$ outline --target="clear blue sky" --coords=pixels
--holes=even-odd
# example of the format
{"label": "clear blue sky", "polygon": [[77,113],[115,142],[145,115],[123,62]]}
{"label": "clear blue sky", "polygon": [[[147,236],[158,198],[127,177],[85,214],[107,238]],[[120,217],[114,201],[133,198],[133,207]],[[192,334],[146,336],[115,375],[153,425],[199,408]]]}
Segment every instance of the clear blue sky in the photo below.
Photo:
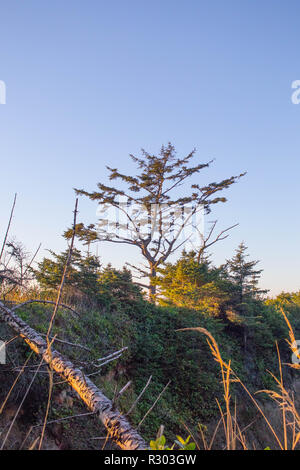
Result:
{"label": "clear blue sky", "polygon": [[[105,164],[134,172],[127,156],[143,147],[155,153],[163,143],[172,142],[180,155],[196,147],[198,161],[216,160],[211,169],[202,175],[205,183],[245,171],[249,173],[228,193],[229,201],[212,214],[211,219],[219,218],[220,229],[239,221],[239,227],[215,251],[215,262],[222,262],[231,255],[241,239],[248,245],[251,258],[260,259],[264,272],[262,284],[274,292],[299,289],[299,233],[300,107],[291,103],[291,82],[300,78],[299,29],[300,2],[296,0],[234,0],[140,1],[68,0],[63,1],[11,0],[0,2],[0,79],[7,84],[7,104],[0,105],[1,199],[0,224],[3,235],[14,193],[19,193],[12,231],[32,252],[41,241],[44,249],[62,250],[66,245],[60,235],[71,222],[74,202],[74,186],[94,190],[98,181],[107,181]],[[103,260],[121,266],[128,257],[132,260],[138,252],[107,245],[98,246]],[[94,223],[96,208],[93,203],[80,198],[80,219]]]}

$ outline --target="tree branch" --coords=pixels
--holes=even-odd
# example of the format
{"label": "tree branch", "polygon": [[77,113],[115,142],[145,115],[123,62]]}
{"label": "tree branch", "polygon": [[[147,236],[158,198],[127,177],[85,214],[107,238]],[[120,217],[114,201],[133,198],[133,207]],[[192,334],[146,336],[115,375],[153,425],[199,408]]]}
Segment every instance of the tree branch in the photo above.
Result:
{"label": "tree branch", "polygon": [[[55,304],[53,305],[56,305],[56,302],[47,300],[40,300],[32,299],[34,300],[29,300],[17,305],[12,308],[12,311],[14,311],[17,309],[32,303]],[[59,303],[58,306],[69,310],[76,314],[78,316],[80,316],[80,314],[71,307],[63,303]]]}
{"label": "tree branch", "polygon": [[1,302],[0,303],[0,319],[10,326],[12,329],[18,333],[36,354],[42,356],[43,360],[50,365],[52,369],[68,382],[71,387],[75,390],[90,410],[98,415],[99,418],[107,430],[110,437],[121,449],[128,450],[136,450],[147,449],[146,444],[142,437],[133,429],[125,417],[121,415],[118,410],[114,410],[111,402],[94,384],[81,370],[75,368],[73,364],[62,355],[52,348],[51,353],[46,342],[41,336]]}

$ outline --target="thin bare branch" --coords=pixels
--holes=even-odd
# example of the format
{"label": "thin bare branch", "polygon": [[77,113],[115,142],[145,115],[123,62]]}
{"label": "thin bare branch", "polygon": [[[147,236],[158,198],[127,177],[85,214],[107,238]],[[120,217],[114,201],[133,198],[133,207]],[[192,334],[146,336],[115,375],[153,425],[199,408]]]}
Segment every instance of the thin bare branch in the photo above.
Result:
{"label": "thin bare branch", "polygon": [[139,429],[146,418],[153,409],[161,397],[168,387],[171,382],[171,380],[169,380],[169,381],[164,388],[160,393],[157,398],[153,404],[148,410],[138,425],[137,429]]}
{"label": "thin bare branch", "polygon": [[125,415],[126,416],[127,416],[131,413],[138,403],[142,397],[149,385],[152,379],[152,375],[151,375],[148,380],[145,386],[132,405],[128,411]]}
{"label": "thin bare branch", "polygon": [[0,259],[1,261],[2,257],[5,247],[8,235],[10,228],[13,215],[15,207],[17,197],[17,193],[15,193],[14,199],[12,207],[8,224],[4,239],[2,246],[1,252],[0,255]]}
{"label": "thin bare branch", "polygon": [[[26,301],[13,307],[12,306],[12,311],[14,311],[20,308],[32,303],[36,303],[51,304],[56,305],[56,302],[47,300],[33,299]],[[80,316],[80,313],[79,313],[71,307],[63,303],[59,303],[58,306],[59,307],[70,310],[78,316]]]}
{"label": "thin bare branch", "polygon": [[[70,342],[63,340],[60,339],[56,337],[52,338],[50,336],[50,339],[53,339],[53,342],[57,342],[68,345],[69,346],[75,347],[86,350],[86,351],[91,352],[91,350],[85,346],[84,346],[80,344]],[[46,336],[46,334],[41,334],[41,336]]]}

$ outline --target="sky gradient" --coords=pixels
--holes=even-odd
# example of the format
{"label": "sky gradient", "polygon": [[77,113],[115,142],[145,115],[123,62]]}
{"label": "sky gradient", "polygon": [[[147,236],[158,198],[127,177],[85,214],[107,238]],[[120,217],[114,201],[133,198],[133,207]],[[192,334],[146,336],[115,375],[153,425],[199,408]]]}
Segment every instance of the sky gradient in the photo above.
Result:
{"label": "sky gradient", "polygon": [[[232,256],[235,248],[244,239],[252,259],[261,259],[260,267],[264,269],[261,285],[273,294],[299,289],[299,234],[300,106],[292,103],[292,81],[300,79],[299,45],[300,41],[299,17],[300,3],[295,0],[284,2],[278,0],[140,1],[64,0],[18,2],[12,0],[0,2],[0,78],[7,86],[6,105],[0,105],[1,210],[0,215],[0,234],[4,234],[14,193],[19,194],[11,232],[33,252],[41,241],[44,257],[47,248],[62,250],[66,246],[61,234],[71,223],[75,197],[73,187],[95,190],[97,181],[107,182],[106,164],[133,175],[135,169],[128,157],[129,153],[138,154],[141,147],[153,153],[158,152],[162,144],[174,143],[180,157],[197,147],[195,163],[215,159],[211,168],[200,173],[199,180],[203,184],[247,171],[247,175],[228,191],[228,202],[216,208],[206,221],[218,219],[220,230],[239,222],[229,238],[215,247],[213,259],[217,264]],[[120,267],[126,260],[135,261],[138,251],[101,243],[97,250],[104,262]],[[80,197],[79,204],[79,220],[96,222],[96,205]]]}

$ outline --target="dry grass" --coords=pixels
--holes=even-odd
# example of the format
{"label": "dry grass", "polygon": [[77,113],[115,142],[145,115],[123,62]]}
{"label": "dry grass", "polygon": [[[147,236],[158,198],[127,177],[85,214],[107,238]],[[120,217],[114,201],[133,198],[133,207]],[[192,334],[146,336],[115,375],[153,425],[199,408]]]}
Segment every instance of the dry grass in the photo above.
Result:
{"label": "dry grass", "polygon": [[[185,328],[177,331],[195,330],[205,335],[212,355],[220,367],[223,390],[224,405],[223,408],[217,399],[217,402],[220,413],[220,418],[209,442],[207,437],[204,433],[201,424],[199,427],[199,433],[201,437],[204,450],[211,450],[215,441],[216,436],[221,426],[223,427],[226,450],[235,450],[239,449],[250,450],[250,446],[247,437],[247,431],[251,428],[251,424],[243,429],[239,425],[237,417],[237,403],[232,404],[231,389],[231,383],[238,383],[246,393],[266,424],[274,438],[280,450],[295,450],[299,444],[300,438],[300,416],[296,408],[293,393],[286,388],[284,384],[282,370],[282,363],[279,351],[278,345],[276,345],[278,355],[279,371],[279,377],[268,371],[275,381],[277,388],[276,390],[262,390],[256,393],[263,393],[272,399],[281,412],[281,418],[282,430],[275,429],[266,415],[262,407],[246,386],[231,367],[231,362],[225,362],[222,357],[219,347],[214,337],[205,328],[198,327],[194,328]],[[282,314],[289,329],[289,339],[287,341],[292,352],[300,359],[293,330],[289,321],[282,309]],[[300,364],[286,364],[294,369],[300,369]],[[268,448],[268,441],[264,445]]]}

